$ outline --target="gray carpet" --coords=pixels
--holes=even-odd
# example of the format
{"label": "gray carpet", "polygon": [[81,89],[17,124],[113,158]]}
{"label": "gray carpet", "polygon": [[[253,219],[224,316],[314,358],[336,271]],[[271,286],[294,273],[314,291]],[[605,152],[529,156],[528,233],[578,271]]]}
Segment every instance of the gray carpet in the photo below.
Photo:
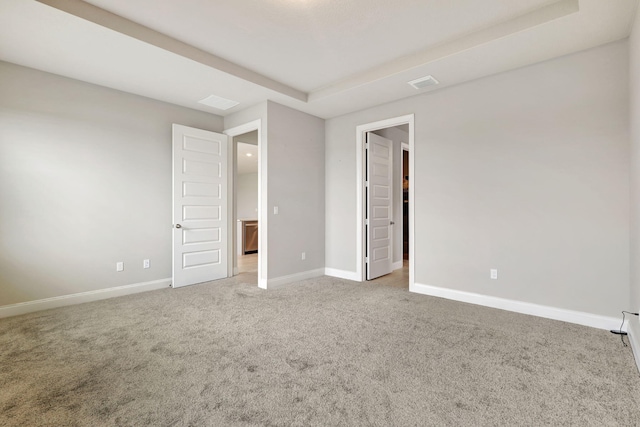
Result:
{"label": "gray carpet", "polygon": [[0,426],[91,426],[114,425],[139,426],[307,426],[528,425],[631,426],[640,424],[640,380],[630,348],[621,346],[620,338],[605,331],[408,293],[401,289],[323,277],[269,292],[231,280],[173,290],[167,289],[0,320]]}

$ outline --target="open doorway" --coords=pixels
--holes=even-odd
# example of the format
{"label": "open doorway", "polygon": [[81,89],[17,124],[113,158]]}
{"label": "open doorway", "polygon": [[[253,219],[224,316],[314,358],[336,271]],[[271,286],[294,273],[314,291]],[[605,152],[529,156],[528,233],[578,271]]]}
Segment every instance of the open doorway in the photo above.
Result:
{"label": "open doorway", "polygon": [[262,176],[265,172],[262,162],[261,121],[257,120],[252,122],[226,130],[224,133],[231,137],[230,162],[233,166],[231,174],[232,187],[231,192],[233,196],[229,205],[230,229],[231,238],[229,239],[230,265],[234,276],[242,274],[242,281],[246,283],[254,283],[259,286],[264,281],[263,276],[265,272],[262,267],[266,259],[266,243],[264,237],[266,233],[266,220],[262,217],[265,211],[262,209],[264,180]]}
{"label": "open doorway", "polygon": [[401,144],[402,152],[402,165],[401,169],[402,173],[402,233],[403,248],[402,250],[403,256],[403,261],[409,261],[409,174],[409,144],[404,142]]}
{"label": "open doorway", "polygon": [[413,261],[413,217],[412,213],[413,197],[412,177],[414,173],[413,169],[414,119],[412,115],[357,126],[358,162],[358,247],[357,255],[359,260],[358,273],[362,281],[370,281],[410,289],[413,281],[414,266]]}
{"label": "open doorway", "polygon": [[236,150],[235,181],[236,241],[236,250],[238,274],[251,273],[257,275],[258,257],[258,234],[259,230],[258,211],[258,195],[259,189],[258,166],[259,156],[257,130],[233,137],[233,143]]}

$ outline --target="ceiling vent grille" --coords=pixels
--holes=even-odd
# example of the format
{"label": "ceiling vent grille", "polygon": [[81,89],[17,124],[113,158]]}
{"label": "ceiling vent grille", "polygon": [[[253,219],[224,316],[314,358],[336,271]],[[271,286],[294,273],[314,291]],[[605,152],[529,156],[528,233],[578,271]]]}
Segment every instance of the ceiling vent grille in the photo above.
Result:
{"label": "ceiling vent grille", "polygon": [[227,110],[239,104],[239,102],[227,99],[215,95],[211,95],[197,102],[221,110]]}
{"label": "ceiling vent grille", "polygon": [[439,81],[434,78],[433,76],[429,75],[428,76],[422,77],[408,82],[408,84],[415,88],[416,89],[421,89],[425,87],[437,85],[439,84]]}

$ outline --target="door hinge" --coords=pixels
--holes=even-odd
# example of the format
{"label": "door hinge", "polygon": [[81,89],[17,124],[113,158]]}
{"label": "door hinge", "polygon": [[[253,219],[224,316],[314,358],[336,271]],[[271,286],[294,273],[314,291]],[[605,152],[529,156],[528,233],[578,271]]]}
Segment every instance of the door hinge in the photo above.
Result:
{"label": "door hinge", "polygon": [[365,257],[365,263],[369,263],[369,257]]}
{"label": "door hinge", "polygon": [[365,219],[365,225],[367,225],[368,227],[369,223],[369,219]]}
{"label": "door hinge", "polygon": [[369,186],[369,181],[365,181],[365,187],[368,188]]}
{"label": "door hinge", "polygon": [[369,149],[369,142],[365,142],[365,149]]}

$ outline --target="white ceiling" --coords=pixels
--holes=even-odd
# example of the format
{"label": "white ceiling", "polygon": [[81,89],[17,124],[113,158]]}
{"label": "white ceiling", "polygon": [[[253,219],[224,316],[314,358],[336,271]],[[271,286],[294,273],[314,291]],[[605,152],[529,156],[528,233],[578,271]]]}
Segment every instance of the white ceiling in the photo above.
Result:
{"label": "white ceiling", "polygon": [[[332,117],[578,51],[628,37],[638,0],[394,0],[172,0],[90,0],[86,3],[75,0],[1,0],[0,5],[0,59],[73,78],[225,116],[267,99],[325,118]],[[212,94],[237,101],[241,104],[224,112],[196,102]],[[442,83],[438,86],[417,91],[405,82],[430,73]]]}
{"label": "white ceiling", "polygon": [[258,174],[258,146],[256,145],[244,143],[237,143],[237,171],[238,175],[251,174]]}
{"label": "white ceiling", "polygon": [[257,130],[233,137],[233,141],[237,143],[237,171],[239,175],[258,173],[258,158],[259,154],[258,147],[258,133]]}

